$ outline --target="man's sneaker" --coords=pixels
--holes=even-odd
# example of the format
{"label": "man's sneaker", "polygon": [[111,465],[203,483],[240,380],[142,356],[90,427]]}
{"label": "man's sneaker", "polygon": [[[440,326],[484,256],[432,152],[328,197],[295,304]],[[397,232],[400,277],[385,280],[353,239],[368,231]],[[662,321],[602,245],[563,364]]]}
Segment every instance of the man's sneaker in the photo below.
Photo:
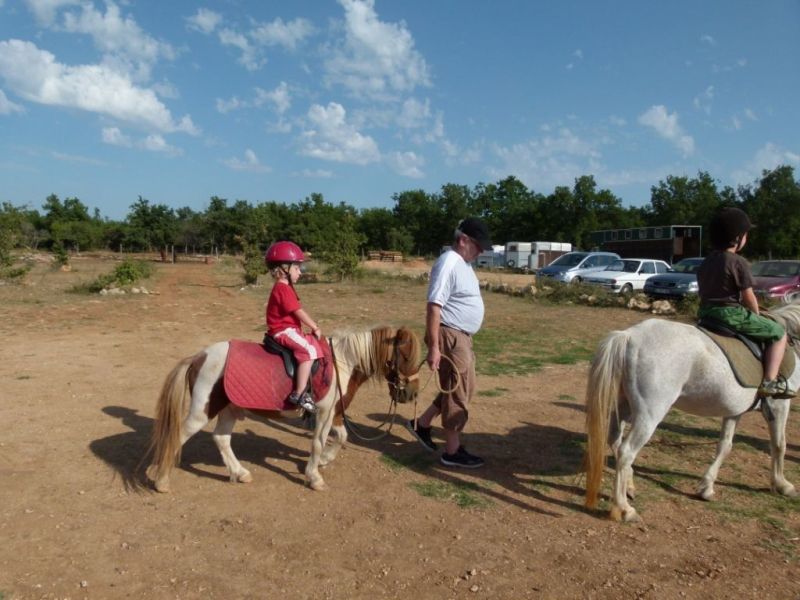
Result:
{"label": "man's sneaker", "polygon": [[458,450],[453,454],[444,453],[440,458],[440,463],[446,466],[462,468],[478,468],[484,465],[484,460],[477,456],[468,453],[463,446],[459,446]]}
{"label": "man's sneaker", "polygon": [[758,389],[758,395],[765,397],[767,396],[778,399],[787,399],[794,398],[797,392],[789,389],[787,381],[782,377],[778,378],[773,380],[763,380]]}
{"label": "man's sneaker", "polygon": [[418,424],[415,428],[413,419],[406,421],[404,424],[406,428],[426,450],[433,452],[437,450],[437,445],[431,440],[431,427],[423,427]]}

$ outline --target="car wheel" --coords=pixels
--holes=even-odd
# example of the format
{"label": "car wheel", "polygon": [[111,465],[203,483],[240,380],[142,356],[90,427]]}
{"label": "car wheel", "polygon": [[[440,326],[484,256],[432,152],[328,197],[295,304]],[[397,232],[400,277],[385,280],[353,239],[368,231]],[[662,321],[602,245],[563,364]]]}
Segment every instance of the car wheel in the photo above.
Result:
{"label": "car wheel", "polygon": [[570,283],[576,284],[580,284],[584,281],[583,280],[581,277],[577,276],[573,278]]}
{"label": "car wheel", "polygon": [[782,301],[787,304],[795,303],[796,302],[800,302],[800,290],[788,290],[782,298]]}
{"label": "car wheel", "polygon": [[633,288],[632,284],[628,283],[627,283],[622,286],[621,291],[623,293],[628,294],[632,292]]}

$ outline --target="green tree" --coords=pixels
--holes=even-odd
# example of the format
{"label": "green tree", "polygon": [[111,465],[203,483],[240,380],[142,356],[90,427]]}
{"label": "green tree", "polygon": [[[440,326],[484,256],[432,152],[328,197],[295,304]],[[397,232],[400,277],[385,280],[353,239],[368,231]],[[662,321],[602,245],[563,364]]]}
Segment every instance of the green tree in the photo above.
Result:
{"label": "green tree", "polygon": [[739,191],[743,208],[757,226],[752,232],[744,251],[749,256],[774,258],[800,258],[800,184],[795,180],[793,167],[784,164],[772,170],[764,170],[756,187],[742,186]]}
{"label": "green tree", "polygon": [[131,246],[149,250],[159,249],[164,259],[166,252],[166,246],[174,242],[177,230],[177,220],[172,209],[163,204],[151,205],[148,200],[139,196],[137,201],[131,205],[127,218],[129,237],[126,242],[126,246]]}

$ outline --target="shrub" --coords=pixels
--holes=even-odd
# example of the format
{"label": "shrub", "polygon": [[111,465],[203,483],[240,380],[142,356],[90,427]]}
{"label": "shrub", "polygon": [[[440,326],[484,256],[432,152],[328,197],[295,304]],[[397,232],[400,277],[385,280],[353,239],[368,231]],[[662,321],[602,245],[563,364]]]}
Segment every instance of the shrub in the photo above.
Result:
{"label": "shrub", "polygon": [[121,263],[110,273],[98,277],[92,282],[78,284],[69,290],[74,293],[98,293],[102,290],[112,285],[119,286],[124,286],[131,285],[140,279],[145,279],[151,276],[152,272],[152,265],[146,261],[127,259]]}

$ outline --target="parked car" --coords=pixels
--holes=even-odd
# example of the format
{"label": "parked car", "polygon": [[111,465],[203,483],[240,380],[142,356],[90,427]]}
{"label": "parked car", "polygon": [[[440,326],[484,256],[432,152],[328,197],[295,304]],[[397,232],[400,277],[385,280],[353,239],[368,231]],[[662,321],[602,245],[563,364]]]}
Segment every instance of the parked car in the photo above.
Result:
{"label": "parked car", "polygon": [[757,295],[774,299],[779,299],[787,303],[800,299],[800,260],[769,260],[758,262],[752,265],[752,272],[754,279],[754,291]]}
{"label": "parked car", "polygon": [[679,299],[689,295],[698,293],[697,277],[696,273],[704,259],[699,257],[684,259],[673,265],[670,272],[653,276],[646,280],[643,290],[646,294],[654,298]]}
{"label": "parked car", "polygon": [[667,273],[670,267],[667,263],[661,260],[635,258],[635,259],[626,258],[617,260],[610,264],[606,269],[593,273],[585,278],[585,283],[600,286],[614,293],[624,292],[628,293],[637,290],[642,290],[647,279],[656,274]]}
{"label": "parked car", "polygon": [[602,270],[616,260],[620,258],[618,254],[606,252],[587,252],[575,251],[562,255],[545,267],[537,271],[537,277],[550,278],[565,283],[582,281],[587,274]]}

